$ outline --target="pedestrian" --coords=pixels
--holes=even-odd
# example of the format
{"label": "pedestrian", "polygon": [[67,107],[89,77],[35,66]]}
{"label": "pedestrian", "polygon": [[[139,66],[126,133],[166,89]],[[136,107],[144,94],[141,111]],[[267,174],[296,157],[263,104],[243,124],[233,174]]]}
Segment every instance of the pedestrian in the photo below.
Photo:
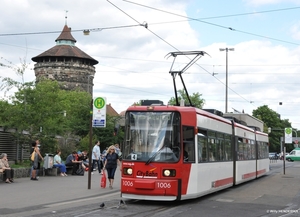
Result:
{"label": "pedestrian", "polygon": [[[39,158],[38,165],[38,166],[36,170],[36,177],[38,180],[39,176],[40,164],[40,160]],[[35,141],[40,152],[41,152],[40,147],[41,145],[39,140],[38,139]],[[32,173],[33,167],[31,167],[30,174],[30,178],[32,178]],[[34,148],[33,146],[30,152],[31,153],[32,153],[32,149]]]}
{"label": "pedestrian", "polygon": [[108,148],[110,147],[106,147],[102,153],[101,156],[102,165],[104,165],[105,159],[106,159],[106,155],[108,151]]}
{"label": "pedestrian", "polygon": [[107,170],[107,175],[109,182],[109,188],[112,189],[113,189],[114,176],[118,165],[119,165],[120,169],[121,170],[122,170],[121,166],[121,162],[120,162],[118,154],[115,153],[115,146],[113,145],[111,146],[110,146],[106,155],[106,157],[104,165],[104,170]]}
{"label": "pedestrian", "polygon": [[2,153],[0,156],[0,170],[4,171],[3,172],[3,180],[5,180],[5,183],[9,183],[9,184],[14,182],[13,177],[14,179],[14,170],[10,167],[8,162],[7,155],[6,153]]}
{"label": "pedestrian", "polygon": [[37,177],[37,171],[39,164],[39,157],[41,160],[45,160],[44,159],[40,153],[38,146],[39,142],[38,144],[36,141],[33,141],[32,144],[32,148],[30,154],[30,155],[34,155],[33,159],[35,160],[31,161],[32,167],[32,175],[31,180],[38,180]]}
{"label": "pedestrian", "polygon": [[87,151],[82,151],[80,156],[78,153],[78,159],[82,161],[84,166],[85,166],[85,171],[88,171],[89,170],[88,166],[89,168],[89,164]]}
{"label": "pedestrian", "polygon": [[66,167],[64,163],[63,164],[60,156],[61,154],[61,150],[57,150],[57,152],[55,153],[57,153],[54,157],[54,162],[53,167],[55,168],[59,168],[60,170],[60,175],[63,176],[67,176],[66,171]]}
{"label": "pedestrian", "polygon": [[82,161],[76,159],[77,157],[77,153],[78,152],[74,151],[67,157],[66,162],[66,164],[64,165],[68,166],[72,166],[72,175],[79,175],[75,173],[78,171],[77,170],[81,168],[84,168],[84,166],[82,162]]}
{"label": "pedestrian", "polygon": [[102,172],[102,168],[101,155],[100,145],[100,141],[96,141],[92,151],[92,163],[91,172],[93,171],[95,167],[95,163],[97,163],[98,169],[99,174],[103,174]]}

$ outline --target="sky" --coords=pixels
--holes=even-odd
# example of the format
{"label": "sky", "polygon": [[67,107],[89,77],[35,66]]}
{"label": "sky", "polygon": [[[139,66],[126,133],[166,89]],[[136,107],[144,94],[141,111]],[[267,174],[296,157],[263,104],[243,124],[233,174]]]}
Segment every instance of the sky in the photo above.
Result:
{"label": "sky", "polygon": [[[24,74],[24,82],[35,81],[32,58],[55,46],[55,41],[66,23],[72,30],[72,35],[77,41],[76,46],[99,62],[96,66],[93,91],[93,97],[106,97],[108,103],[119,113],[140,100],[160,100],[167,104],[171,97],[175,97],[172,75],[168,72],[182,70],[195,56],[179,56],[175,59],[167,55],[171,52],[186,51],[204,51],[205,55],[183,73],[182,77],[189,94],[199,93],[205,101],[204,108],[215,109],[225,112],[226,86],[226,64],[228,80],[228,112],[243,111],[251,115],[253,110],[265,105],[279,114],[282,119],[288,119],[294,128],[300,129],[300,16],[300,2],[296,0],[232,0],[228,1],[210,0],[150,0],[146,1],[100,0],[81,1],[77,0],[13,0],[2,0],[0,10],[0,63],[17,68],[23,61],[29,65]],[[18,81],[23,81],[11,68],[0,66],[0,77],[9,77]],[[8,95],[13,95],[15,90],[0,92],[1,99],[7,99]],[[180,77],[176,76],[176,89],[183,89]],[[234,51],[220,51],[220,48],[234,48]],[[88,36],[83,34],[83,30],[91,30]]]}

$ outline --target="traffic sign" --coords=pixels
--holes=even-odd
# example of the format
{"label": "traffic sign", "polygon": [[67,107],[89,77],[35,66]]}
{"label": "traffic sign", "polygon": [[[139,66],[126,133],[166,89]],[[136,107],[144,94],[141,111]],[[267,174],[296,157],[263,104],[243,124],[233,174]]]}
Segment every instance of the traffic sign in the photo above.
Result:
{"label": "traffic sign", "polygon": [[292,143],[292,128],[285,128],[285,143],[290,144]]}
{"label": "traffic sign", "polygon": [[95,97],[93,100],[93,112],[92,127],[106,127],[106,98],[104,97]]}

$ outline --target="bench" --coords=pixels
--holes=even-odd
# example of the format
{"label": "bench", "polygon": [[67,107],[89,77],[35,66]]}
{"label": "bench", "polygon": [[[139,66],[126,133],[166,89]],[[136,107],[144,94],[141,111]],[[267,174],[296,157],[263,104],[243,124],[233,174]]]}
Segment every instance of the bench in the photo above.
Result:
{"label": "bench", "polygon": [[73,168],[74,167],[69,165],[67,166],[66,167],[66,173],[68,174],[72,174]]}
{"label": "bench", "polygon": [[0,169],[0,177],[2,177],[1,179],[4,181],[3,178],[4,180],[4,178],[3,174],[4,176],[3,171],[3,169]]}
{"label": "bench", "polygon": [[[50,176],[56,176],[60,174],[60,168],[56,167],[52,167],[50,168],[44,169],[44,174]],[[66,173],[68,174],[72,174],[73,166],[68,165],[67,167],[66,165]]]}

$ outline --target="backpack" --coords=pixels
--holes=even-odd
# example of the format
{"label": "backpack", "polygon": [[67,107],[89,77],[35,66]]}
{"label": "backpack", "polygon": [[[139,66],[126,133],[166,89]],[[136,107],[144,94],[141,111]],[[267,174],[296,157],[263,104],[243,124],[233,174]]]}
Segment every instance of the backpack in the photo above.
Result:
{"label": "backpack", "polygon": [[84,169],[83,168],[79,168],[78,170],[77,168],[76,175],[84,176]]}

